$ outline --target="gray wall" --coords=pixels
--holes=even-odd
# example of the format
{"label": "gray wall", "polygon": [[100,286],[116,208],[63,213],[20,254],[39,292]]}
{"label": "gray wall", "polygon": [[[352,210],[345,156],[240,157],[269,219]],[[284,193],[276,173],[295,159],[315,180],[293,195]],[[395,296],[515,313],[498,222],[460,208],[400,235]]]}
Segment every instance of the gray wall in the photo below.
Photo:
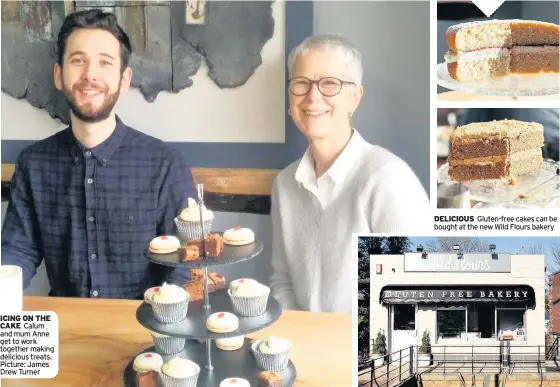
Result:
{"label": "gray wall", "polygon": [[[406,161],[419,177],[425,189],[429,193],[430,106],[429,73],[429,2],[376,2],[345,2],[318,1],[314,5],[314,34],[340,34],[356,44],[363,56],[364,74],[364,97],[354,117],[353,124],[368,142],[388,148]],[[410,66],[409,58],[414,58],[414,67]]]}

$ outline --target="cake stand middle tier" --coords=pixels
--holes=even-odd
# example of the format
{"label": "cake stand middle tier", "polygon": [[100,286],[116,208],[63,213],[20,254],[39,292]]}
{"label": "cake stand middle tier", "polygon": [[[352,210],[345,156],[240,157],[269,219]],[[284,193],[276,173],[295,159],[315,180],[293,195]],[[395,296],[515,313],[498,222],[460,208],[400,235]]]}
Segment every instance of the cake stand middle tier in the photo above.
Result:
{"label": "cake stand middle tier", "polygon": [[137,310],[136,316],[139,323],[146,328],[154,332],[170,336],[200,339],[214,339],[244,335],[261,330],[273,324],[281,316],[282,308],[278,301],[273,296],[269,296],[265,313],[259,316],[253,317],[245,317],[237,315],[239,322],[239,328],[232,332],[228,333],[215,333],[208,330],[206,326],[207,319],[211,314],[219,312],[227,312],[234,313],[232,307],[231,301],[225,289],[216,292],[209,295],[209,302],[211,306],[209,309],[205,309],[203,300],[189,303],[189,305],[186,318],[180,322],[168,324],[161,323],[155,319],[151,305],[143,302]]}

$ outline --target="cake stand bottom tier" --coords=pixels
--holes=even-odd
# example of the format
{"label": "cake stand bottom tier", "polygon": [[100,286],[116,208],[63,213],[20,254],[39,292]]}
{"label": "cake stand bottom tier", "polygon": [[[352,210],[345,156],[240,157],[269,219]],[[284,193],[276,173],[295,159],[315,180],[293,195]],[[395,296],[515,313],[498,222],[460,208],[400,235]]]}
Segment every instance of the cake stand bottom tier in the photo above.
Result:
{"label": "cake stand bottom tier", "polygon": [[[164,362],[175,356],[186,358],[200,365],[201,371],[198,378],[197,387],[219,387],[220,382],[224,379],[232,377],[237,377],[247,379],[252,387],[258,387],[258,374],[264,370],[258,368],[255,358],[250,349],[250,340],[246,338],[244,346],[237,350],[233,351],[225,351],[217,348],[213,340],[211,343],[211,361],[213,368],[211,371],[206,368],[207,362],[207,354],[206,343],[199,343],[196,341],[188,340],[183,352],[176,355],[162,355]],[[296,368],[290,360],[286,369],[278,372],[282,379],[282,387],[292,387],[296,379]],[[132,358],[124,372],[124,387],[138,387],[136,381],[136,374],[133,368],[134,357]],[[150,347],[141,352],[156,352],[155,347]]]}

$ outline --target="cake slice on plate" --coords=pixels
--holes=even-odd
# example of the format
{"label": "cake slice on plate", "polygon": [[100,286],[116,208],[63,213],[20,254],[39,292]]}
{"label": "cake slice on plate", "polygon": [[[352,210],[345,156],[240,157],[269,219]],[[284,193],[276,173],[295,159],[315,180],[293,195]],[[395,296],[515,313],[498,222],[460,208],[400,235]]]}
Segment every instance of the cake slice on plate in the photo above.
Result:
{"label": "cake slice on plate", "polygon": [[451,135],[451,149],[449,157],[449,175],[452,180],[459,181],[490,180],[515,177],[537,171],[543,165],[542,150],[544,143],[543,127],[540,123],[512,120],[502,120],[489,122],[473,123],[457,128]]}
{"label": "cake slice on plate", "polygon": [[560,39],[559,26],[555,24],[537,21],[523,20],[486,20],[459,24],[449,27],[446,33],[446,40],[449,50],[445,55],[448,71],[452,78],[461,81],[471,81],[503,76],[513,73],[526,73],[559,72],[559,47]]}

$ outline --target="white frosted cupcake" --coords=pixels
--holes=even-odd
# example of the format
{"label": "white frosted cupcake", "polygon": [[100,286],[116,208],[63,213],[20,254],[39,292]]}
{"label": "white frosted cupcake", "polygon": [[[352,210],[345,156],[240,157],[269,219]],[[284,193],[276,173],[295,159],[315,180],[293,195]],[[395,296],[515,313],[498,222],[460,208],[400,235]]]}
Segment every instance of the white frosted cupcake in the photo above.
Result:
{"label": "white frosted cupcake", "polygon": [[190,360],[181,358],[177,356],[164,363],[159,374],[163,387],[196,387],[198,378],[200,371],[200,367],[195,363]]}
{"label": "white frosted cupcake", "polygon": [[190,297],[189,293],[184,289],[177,285],[164,283],[160,288],[159,291],[154,293],[151,299],[151,305],[154,313],[154,317],[161,323],[173,323],[181,321],[185,319],[187,314]]}
{"label": "white frosted cupcake", "polygon": [[156,332],[150,331],[151,335],[153,339],[154,345],[157,352],[166,355],[172,355],[180,353],[184,349],[186,342],[186,338],[176,337],[160,334]]}
{"label": "white frosted cupcake", "polygon": [[201,237],[200,216],[200,207],[194,199],[188,197],[188,204],[187,208],[183,209],[179,215],[174,219],[177,227],[180,239],[185,241],[203,239],[210,233],[214,215],[212,211],[208,209],[203,205],[202,212],[204,235]]}
{"label": "white frosted cupcake", "polygon": [[270,292],[270,288],[254,280],[248,280],[244,279],[244,281],[228,288],[228,294],[232,302],[233,311],[239,315],[247,317],[252,317],[261,315],[265,312]]}
{"label": "white frosted cupcake", "polygon": [[257,340],[251,344],[251,350],[255,356],[257,364],[261,369],[278,372],[284,370],[287,366],[289,361],[291,346],[291,342],[287,340],[272,336],[265,340]]}

